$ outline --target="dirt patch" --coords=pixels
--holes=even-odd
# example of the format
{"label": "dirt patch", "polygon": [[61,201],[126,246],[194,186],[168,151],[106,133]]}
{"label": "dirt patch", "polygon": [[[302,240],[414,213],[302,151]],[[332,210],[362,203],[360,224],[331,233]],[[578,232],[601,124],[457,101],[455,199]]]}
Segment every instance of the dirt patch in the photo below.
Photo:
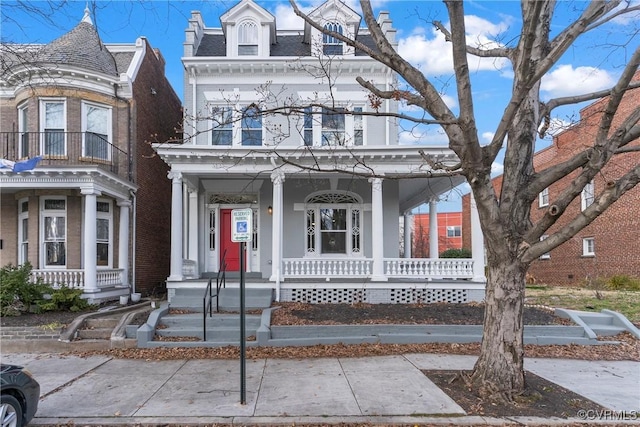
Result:
{"label": "dirt patch", "polygon": [[[450,325],[483,325],[484,305],[476,303],[460,304],[437,303],[431,304],[326,304],[291,303],[284,302],[276,304],[280,308],[272,312],[271,325],[303,325],[358,324],[427,324]],[[525,307],[524,314],[524,323],[528,325],[539,325],[570,324],[567,320],[555,316],[551,310],[535,307]]]}
{"label": "dirt patch", "polygon": [[579,418],[579,410],[604,411],[605,408],[584,397],[529,372],[525,373],[526,388],[523,393],[515,397],[513,402],[505,402],[482,399],[470,389],[465,379],[471,372],[424,370],[424,374],[459,405],[470,415],[497,417],[526,416],[547,418],[551,417],[568,418]]}

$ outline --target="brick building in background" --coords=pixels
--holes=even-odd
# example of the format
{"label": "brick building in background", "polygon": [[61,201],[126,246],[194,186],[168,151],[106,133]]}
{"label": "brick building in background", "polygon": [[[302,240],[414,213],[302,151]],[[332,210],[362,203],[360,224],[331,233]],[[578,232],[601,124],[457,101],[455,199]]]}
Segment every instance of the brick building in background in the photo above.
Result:
{"label": "brick building in background", "polygon": [[[438,252],[441,253],[449,249],[462,249],[463,247],[470,248],[471,246],[463,246],[463,241],[462,212],[437,212],[437,219]],[[429,254],[429,239],[430,217],[428,213],[419,213],[413,215],[412,239],[412,257],[421,258],[436,258],[435,254]]]}
{"label": "brick building in background", "polygon": [[[638,247],[640,240],[640,185],[625,194],[600,216],[568,241],[532,263],[529,272],[540,283],[567,285],[583,285],[588,280],[599,278],[608,278],[614,275],[627,275],[640,278],[640,251]],[[593,143],[607,98],[603,98],[582,109],[579,123],[554,136],[552,145],[534,154],[534,169],[541,170],[564,161],[573,156],[576,152]],[[632,167],[640,164],[640,152],[615,156],[579,197],[571,203],[566,212],[548,232],[549,235],[565,224],[585,207],[589,205],[608,183],[618,178]],[[568,186],[577,175],[576,171],[550,186],[542,192],[532,206],[531,216],[534,223],[538,220],[561,191]],[[626,92],[611,129],[616,129],[627,115],[640,104],[640,88]],[[470,196],[463,196],[463,227],[469,226]],[[502,175],[492,180],[496,189],[500,189]],[[470,247],[469,236],[463,236],[465,247]],[[629,145],[640,146],[640,140],[635,140]],[[640,79],[640,73],[636,73],[635,80]]]}
{"label": "brick building in background", "polygon": [[93,302],[117,298],[135,290],[146,295],[164,281],[169,271],[171,185],[167,178],[168,166],[155,155],[149,143],[174,138],[182,119],[181,102],[165,76],[165,59],[144,37],[128,44],[103,44],[86,10],[81,22],[69,32],[45,45],[2,44],[3,62],[0,77],[0,157],[13,161],[41,157],[33,170],[22,171],[0,168],[1,206],[0,265],[32,263],[34,276],[54,285],[62,284],[83,290],[83,296]]}

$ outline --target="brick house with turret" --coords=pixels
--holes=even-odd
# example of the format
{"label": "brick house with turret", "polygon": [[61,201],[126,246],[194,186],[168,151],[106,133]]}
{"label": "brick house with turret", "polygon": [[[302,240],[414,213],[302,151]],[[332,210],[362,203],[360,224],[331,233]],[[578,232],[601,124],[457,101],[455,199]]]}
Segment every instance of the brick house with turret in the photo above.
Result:
{"label": "brick house with turret", "polygon": [[45,45],[1,44],[3,59],[0,77],[0,157],[14,162],[37,157],[42,158],[33,170],[16,172],[9,168],[0,169],[1,206],[0,265],[32,263],[32,275],[54,285],[65,285],[84,290],[83,296],[93,302],[116,298],[134,291],[146,294],[162,283],[168,274],[170,246],[170,222],[171,188],[166,178],[169,167],[153,153],[150,142],[175,138],[182,119],[181,102],[165,76],[165,59],[142,37],[131,43],[104,45],[86,9],[81,22],[69,32]]}

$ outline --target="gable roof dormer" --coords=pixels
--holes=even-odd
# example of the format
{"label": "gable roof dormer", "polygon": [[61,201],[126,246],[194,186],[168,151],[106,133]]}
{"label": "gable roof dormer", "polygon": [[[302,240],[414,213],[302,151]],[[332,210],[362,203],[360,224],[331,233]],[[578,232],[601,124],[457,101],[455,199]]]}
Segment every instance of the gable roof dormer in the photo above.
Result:
{"label": "gable roof dormer", "polygon": [[[341,0],[328,0],[310,13],[308,16],[315,22],[326,28],[344,35],[353,39],[357,38],[361,20],[361,16]],[[356,53],[353,48],[329,36],[323,34],[318,30],[305,23],[304,38],[305,42],[311,44],[312,48],[312,52],[328,54],[336,54],[348,56],[352,56]]]}
{"label": "gable roof dormer", "polygon": [[265,9],[256,4],[253,0],[242,0],[220,17],[223,33],[225,37],[228,57],[247,56],[258,56],[265,57],[270,55],[270,45],[277,43],[276,34],[276,26],[275,17]]}

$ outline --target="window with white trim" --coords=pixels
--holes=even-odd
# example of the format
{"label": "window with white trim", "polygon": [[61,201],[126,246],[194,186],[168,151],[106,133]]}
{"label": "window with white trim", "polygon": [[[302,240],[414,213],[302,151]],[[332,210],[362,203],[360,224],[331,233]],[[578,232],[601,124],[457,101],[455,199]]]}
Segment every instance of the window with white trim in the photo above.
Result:
{"label": "window with white trim", "polygon": [[303,130],[303,138],[305,146],[313,146],[313,111],[312,107],[307,107],[304,109]]}
{"label": "window with white trim", "polygon": [[45,156],[66,156],[66,103],[64,99],[56,100],[40,100],[40,115],[41,131],[43,135],[41,151]]}
{"label": "window with white trim", "polygon": [[96,207],[97,213],[96,236],[97,252],[96,265],[99,267],[110,267],[112,264],[112,244],[112,203],[108,200],[98,200]]}
{"label": "window with white trim", "polygon": [[[323,53],[326,55],[343,55],[343,42],[335,37],[331,35],[325,34],[323,32]],[[331,22],[324,25],[324,29],[342,35],[343,31],[342,24]]]}
{"label": "window with white trim", "polygon": [[[538,258],[541,259],[550,259],[550,252],[547,252],[543,254]],[[548,238],[550,236],[546,235],[542,235],[540,238],[540,241],[542,241]]]}
{"label": "window with white trim", "polygon": [[227,106],[214,106],[211,110],[212,129],[211,136],[211,145],[232,145],[233,139],[233,112],[231,107]]}
{"label": "window with white trim", "polygon": [[243,108],[234,108],[230,106],[214,105],[210,105],[211,117],[211,145],[238,146],[261,146],[263,143],[263,113],[259,107],[253,103]]}
{"label": "window with white trim", "polygon": [[66,197],[47,197],[41,199],[41,216],[42,252],[42,263],[44,267],[66,267]]}
{"label": "window with white trim", "polygon": [[354,106],[350,107],[342,106],[317,108],[306,107],[303,112],[300,130],[302,137],[302,143],[306,146],[360,146],[364,145],[365,134],[365,121],[363,115],[364,108],[361,106]]}
{"label": "window with white trim", "polygon": [[582,242],[583,244],[583,256],[595,256],[595,239],[592,237],[588,238],[583,238]]}
{"label": "window with white trim", "polygon": [[457,237],[461,237],[461,227],[459,226],[447,226],[446,229],[447,233],[447,237],[450,238]]}
{"label": "window with white trim", "polygon": [[592,179],[583,189],[581,195],[581,208],[583,211],[589,207],[594,202],[595,198],[595,185]]}
{"label": "window with white trim", "polygon": [[338,146],[345,146],[345,109],[343,108],[322,108],[322,141],[321,145]]}
{"label": "window with white trim", "polygon": [[243,109],[241,122],[242,128],[242,146],[262,146],[262,115],[260,109],[253,105]]}
{"label": "window with white trim", "polygon": [[110,108],[87,102],[82,102],[82,109],[83,148],[83,157],[104,160],[110,160],[111,156],[111,152],[110,148],[112,139],[111,136],[111,119],[112,113]]}
{"label": "window with white trim", "polygon": [[29,227],[29,202],[27,198],[19,200],[18,205],[18,264],[22,265],[29,260],[28,253],[29,237],[28,239]]}
{"label": "window with white trim", "polygon": [[547,187],[539,193],[538,199],[538,203],[539,207],[544,207],[549,205],[549,188]]}
{"label": "window with white trim", "polygon": [[18,128],[20,141],[19,154],[19,158],[25,158],[29,157],[29,145],[28,122],[28,107],[26,103],[19,107],[18,108]]}
{"label": "window with white trim", "polygon": [[252,21],[249,20],[241,22],[238,26],[238,56],[253,56],[258,55],[258,47],[259,29],[257,24]]}
{"label": "window with white trim", "polygon": [[362,202],[355,196],[345,192],[323,192],[311,196],[306,200],[305,219],[306,230],[305,237],[305,255],[310,256],[335,255],[349,255],[362,256]]}

